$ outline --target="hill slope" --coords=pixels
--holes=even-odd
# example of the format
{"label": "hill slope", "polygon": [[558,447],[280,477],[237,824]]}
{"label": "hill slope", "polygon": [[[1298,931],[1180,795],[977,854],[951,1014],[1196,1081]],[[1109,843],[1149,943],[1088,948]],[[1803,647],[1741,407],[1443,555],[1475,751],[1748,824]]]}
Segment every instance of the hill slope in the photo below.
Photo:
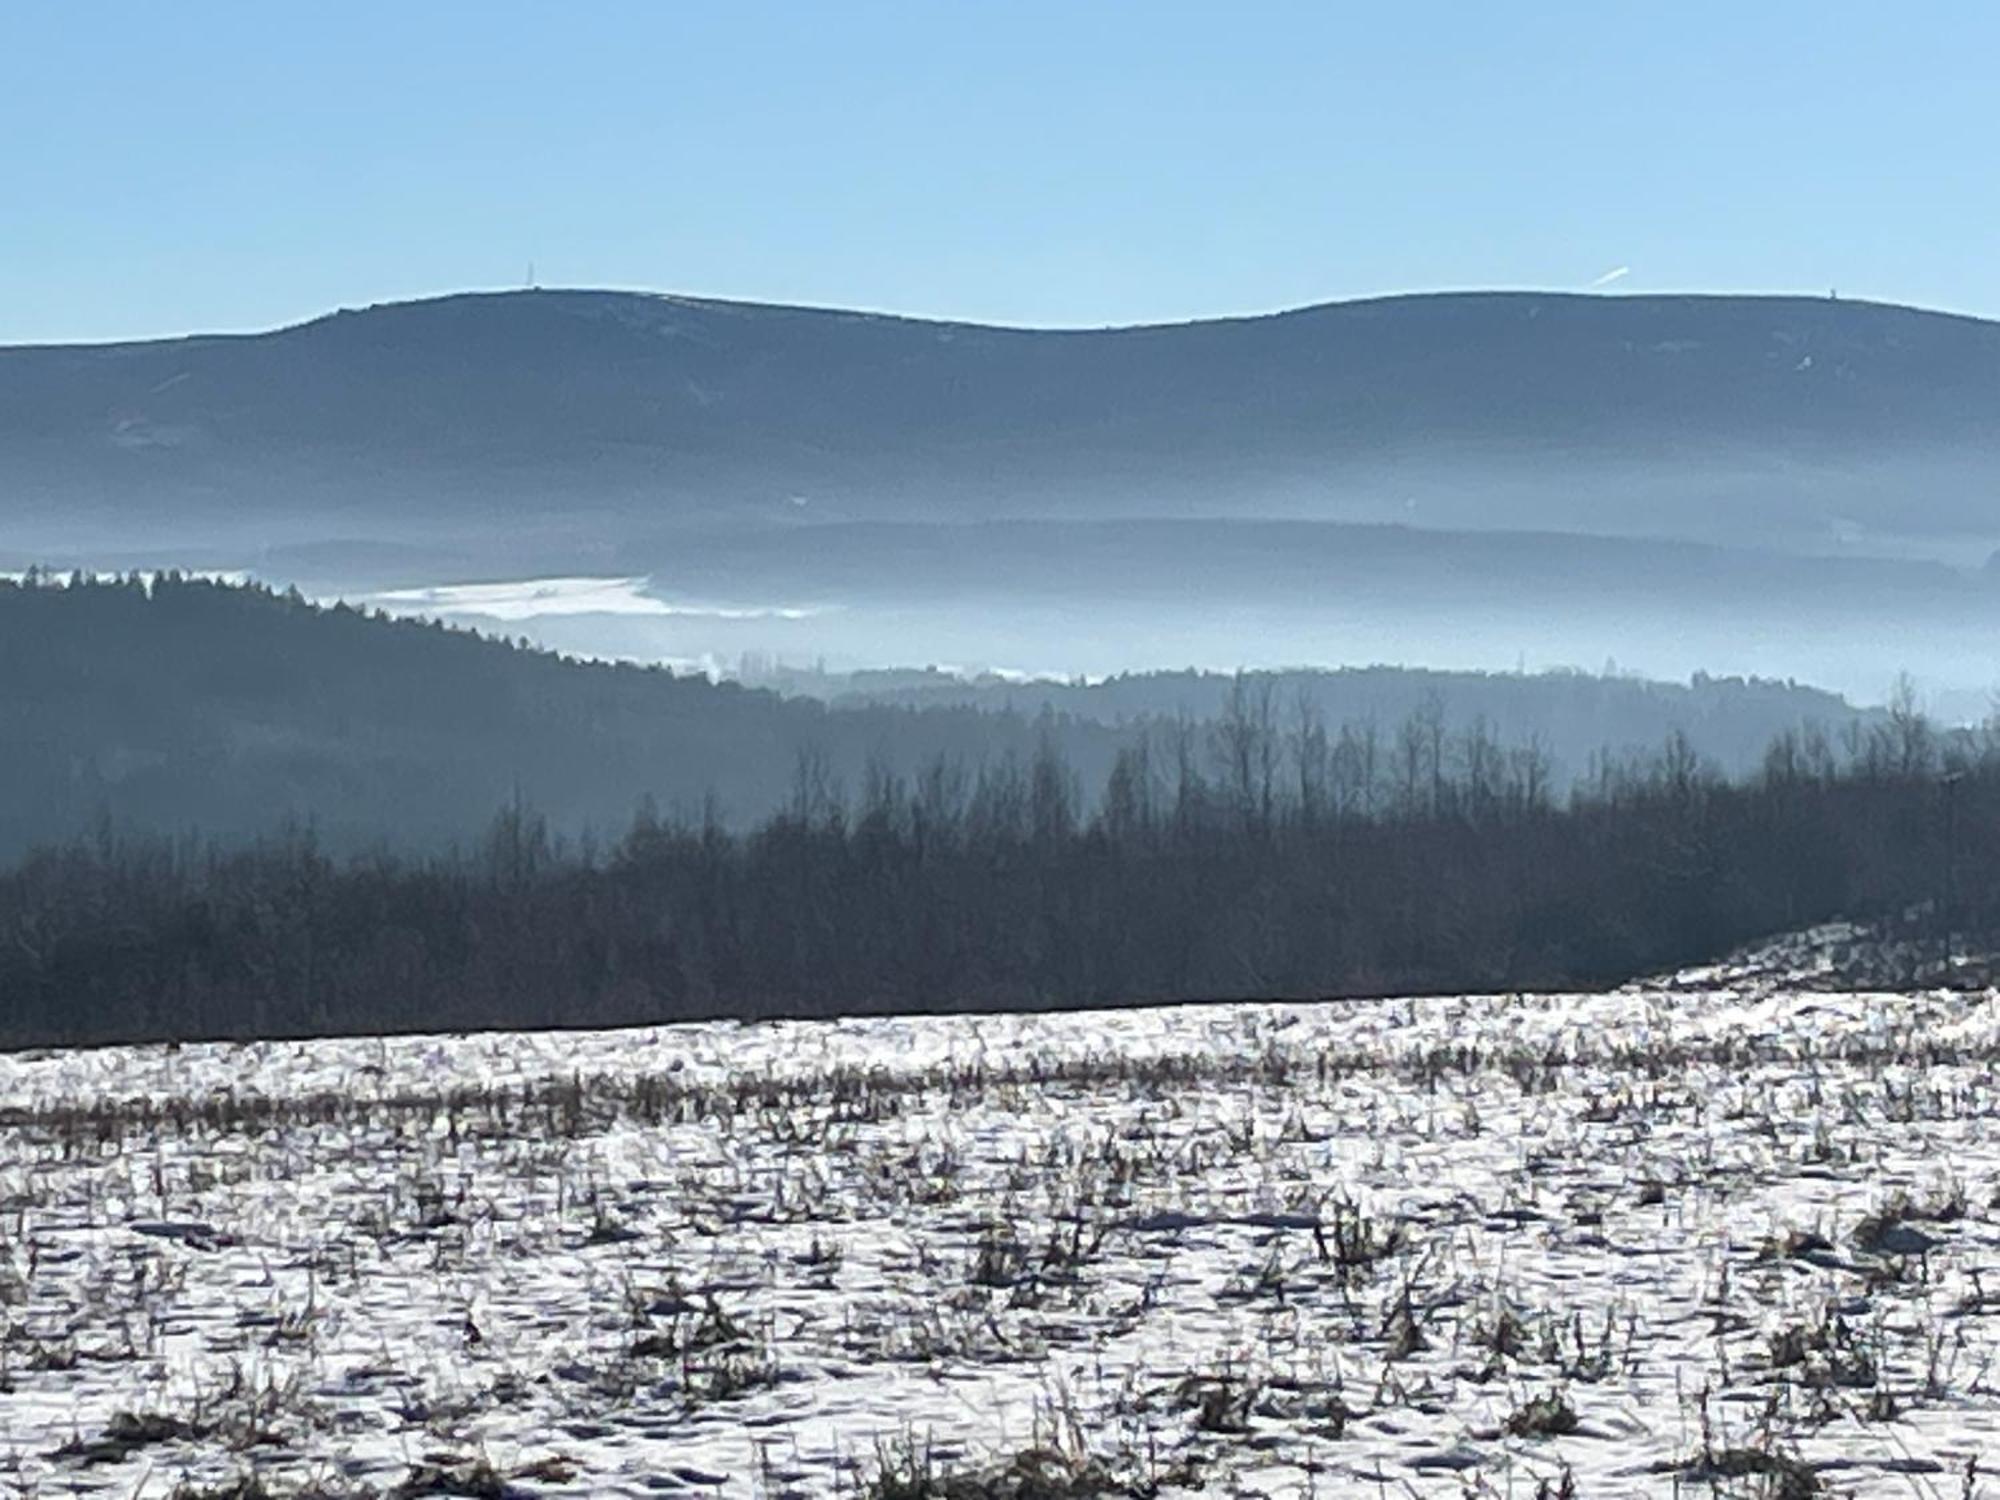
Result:
{"label": "hill slope", "polygon": [[[790,803],[803,752],[821,759],[833,790],[853,797],[869,785],[872,763],[906,778],[941,756],[972,773],[1010,758],[1025,767],[1047,735],[1075,772],[1079,796],[1094,798],[1118,749],[1147,733],[1146,720],[1189,716],[1204,765],[1217,747],[1205,725],[1225,709],[1228,679],[1180,674],[1126,679],[1098,688],[957,688],[919,675],[911,692],[876,683],[838,706],[638,667],[574,661],[458,631],[310,604],[263,589],[165,577],[149,588],[137,582],[0,587],[0,750],[0,856],[89,829],[98,821],[241,839],[309,818],[334,847],[431,848],[479,836],[500,807],[519,797],[565,830],[621,831],[647,796],[667,810],[699,815],[710,792],[726,821],[742,826]],[[1433,704],[1452,739],[1480,724],[1507,746],[1539,744],[1555,787],[1583,773],[1598,748],[1656,747],[1669,726],[1686,730],[1699,750],[1733,772],[1752,768],[1770,736],[1815,721],[1834,734],[1858,717],[1842,700],[1806,688],[1715,681],[1683,689],[1570,675],[1529,677],[1387,671],[1269,678],[1272,708],[1289,738],[1301,694],[1316,703],[1331,732],[1347,719],[1368,720],[1386,753],[1405,715]]]}
{"label": "hill slope", "polygon": [[[312,820],[334,846],[432,847],[477,836],[500,808],[519,797],[563,828],[621,832],[647,796],[667,811],[698,817],[708,796],[732,823],[765,817],[791,797],[802,751],[821,756],[834,785],[857,792],[872,757],[905,773],[942,754],[966,762],[1034,754],[1041,731],[1025,718],[960,709],[847,711],[653,669],[577,662],[461,632],[313,605],[264,590],[167,577],[148,588],[137,582],[43,587],[0,584],[0,764],[0,855],[34,841],[70,837],[107,815],[117,824],[240,838],[272,832],[287,819]],[[1109,729],[1056,723],[1051,732],[1082,775],[1102,776],[1118,740]]]}
{"label": "hill slope", "polygon": [[44,546],[95,520],[131,536],[399,540],[446,533],[473,517],[622,537],[647,526],[867,518],[1156,515],[1267,516],[1662,534],[1779,546],[1986,547],[1995,539],[1990,480],[2000,448],[2000,325],[1894,307],[1816,299],[1455,294],[1335,304],[1266,317],[1103,331],[1027,331],[638,294],[557,291],[470,295],[342,313],[275,333],[110,346],[0,349],[0,505]]}

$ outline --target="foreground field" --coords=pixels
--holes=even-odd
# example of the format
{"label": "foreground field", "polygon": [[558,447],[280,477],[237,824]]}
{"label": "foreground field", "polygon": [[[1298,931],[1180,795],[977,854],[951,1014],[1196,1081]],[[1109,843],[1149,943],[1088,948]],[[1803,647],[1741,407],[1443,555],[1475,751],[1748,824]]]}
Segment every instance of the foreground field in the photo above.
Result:
{"label": "foreground field", "polygon": [[41,1054],[0,1058],[0,1491],[33,1495],[660,1495],[1509,1495],[1982,1493],[1976,1455],[2000,1452],[1999,1009],[1987,995],[1833,995],[1706,983],[1587,997],[1505,997]]}

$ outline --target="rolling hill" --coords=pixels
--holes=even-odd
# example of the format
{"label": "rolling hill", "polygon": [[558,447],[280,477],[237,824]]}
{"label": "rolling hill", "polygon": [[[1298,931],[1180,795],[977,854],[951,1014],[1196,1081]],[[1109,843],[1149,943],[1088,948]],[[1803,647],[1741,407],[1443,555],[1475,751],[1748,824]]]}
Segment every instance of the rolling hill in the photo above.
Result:
{"label": "rolling hill", "polygon": [[[636,666],[572,660],[500,640],[245,586],[171,576],[61,584],[0,582],[0,858],[101,827],[205,834],[230,842],[309,822],[336,849],[432,850],[478,839],[501,807],[521,802],[566,834],[622,832],[644,800],[696,822],[711,799],[721,821],[740,828],[793,804],[803,755],[823,767],[828,791],[856,799],[879,773],[910,779],[939,759],[965,774],[968,796],[981,768],[1030,765],[1046,739],[1070,766],[1085,803],[1095,798],[1115,755],[1157,722],[1189,717],[1204,765],[1216,746],[1208,727],[1225,709],[1228,679],[1187,674],[1122,679],[1094,689],[953,684],[923,673],[903,685],[865,680],[818,685],[835,704]],[[1457,675],[1385,670],[1271,679],[1274,706],[1288,727],[1301,694],[1315,702],[1331,732],[1352,719],[1389,744],[1407,714],[1433,706],[1453,740],[1478,725],[1507,746],[1539,745],[1555,788],[1586,772],[1596,750],[1656,749],[1669,728],[1684,729],[1700,752],[1733,773],[1754,769],[1771,736],[1815,722],[1831,735],[1868,719],[1834,696],[1782,683],[1714,681],[1675,686],[1582,676]]]}
{"label": "rolling hill", "polygon": [[499,810],[518,801],[569,834],[622,832],[644,801],[693,823],[713,812],[732,826],[767,817],[792,799],[803,754],[816,758],[834,790],[858,794],[873,763],[906,776],[939,756],[967,766],[1033,757],[1045,731],[1083,777],[1101,778],[1121,739],[1105,727],[954,708],[841,710],[651,668],[573,661],[471,633],[313,604],[263,588],[172,577],[65,584],[0,584],[0,764],[0,858],[103,826],[239,840],[310,822],[333,848],[427,850],[476,839]]}
{"label": "rolling hill", "polygon": [[1981,556],[2000,538],[1991,503],[2000,425],[2000,325],[1891,306],[1801,298],[1468,293],[1341,303],[1255,318],[1091,331],[1035,331],[617,292],[468,294],[336,314],[273,333],[115,345],[0,349],[0,504],[15,546],[85,545],[95,539],[247,549],[345,542],[420,547],[479,523],[502,527],[519,552],[626,539],[661,528],[801,525],[820,520],[960,521],[998,518],[1263,517],[1665,536],[1774,548]]}

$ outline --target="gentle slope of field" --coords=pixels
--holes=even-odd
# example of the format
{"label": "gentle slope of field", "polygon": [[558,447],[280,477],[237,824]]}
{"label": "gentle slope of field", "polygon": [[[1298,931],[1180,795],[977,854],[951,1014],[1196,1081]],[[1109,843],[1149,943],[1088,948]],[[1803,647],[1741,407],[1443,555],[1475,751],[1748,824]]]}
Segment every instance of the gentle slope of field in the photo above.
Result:
{"label": "gentle slope of field", "polygon": [[1381,1002],[24,1054],[1,1060],[0,1485],[24,1493],[209,1494],[254,1468],[272,1493],[888,1495],[913,1465],[990,1479],[1028,1449],[1049,1485],[956,1494],[1577,1495],[1704,1493],[1957,1495],[1970,1457],[2000,1447],[1999,1146],[2000,1015],[1990,994],[1811,994],[1719,973],[1703,989]]}

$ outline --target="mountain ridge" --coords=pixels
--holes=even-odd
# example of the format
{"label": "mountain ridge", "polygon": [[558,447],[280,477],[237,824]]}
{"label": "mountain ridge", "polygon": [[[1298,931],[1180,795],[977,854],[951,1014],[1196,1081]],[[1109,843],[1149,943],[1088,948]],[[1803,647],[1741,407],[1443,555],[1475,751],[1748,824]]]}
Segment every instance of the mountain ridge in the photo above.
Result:
{"label": "mountain ridge", "polygon": [[340,306],[292,321],[253,328],[117,338],[0,343],[0,354],[19,351],[103,351],[267,339],[295,333],[340,319],[456,304],[491,303],[519,299],[600,299],[752,313],[813,316],[1000,334],[1083,336],[1150,333],[1263,324],[1327,314],[1414,305],[1489,302],[1544,302],[1647,307],[1713,306],[1822,307],[1871,310],[2000,331],[2000,318],[1878,298],[1792,292],[1598,292],[1558,289],[1472,287],[1393,292],[1320,300],[1256,311],[1097,324],[1023,323],[819,302],[770,300],[615,286],[538,286],[528,287],[468,288]]}
{"label": "mountain ridge", "polygon": [[1794,550],[1958,545],[1969,560],[1993,550],[1989,478],[2000,464],[2000,323],[1891,304],[1796,297],[1454,291],[1320,304],[1270,314],[1098,329],[1032,329],[660,294],[570,289],[458,294],[330,314],[274,331],[123,343],[0,348],[0,502],[38,542],[61,533],[63,519],[221,539],[408,538],[430,525],[582,518],[608,535],[635,524],[774,520],[1146,516],[1276,517],[1671,536]]}

